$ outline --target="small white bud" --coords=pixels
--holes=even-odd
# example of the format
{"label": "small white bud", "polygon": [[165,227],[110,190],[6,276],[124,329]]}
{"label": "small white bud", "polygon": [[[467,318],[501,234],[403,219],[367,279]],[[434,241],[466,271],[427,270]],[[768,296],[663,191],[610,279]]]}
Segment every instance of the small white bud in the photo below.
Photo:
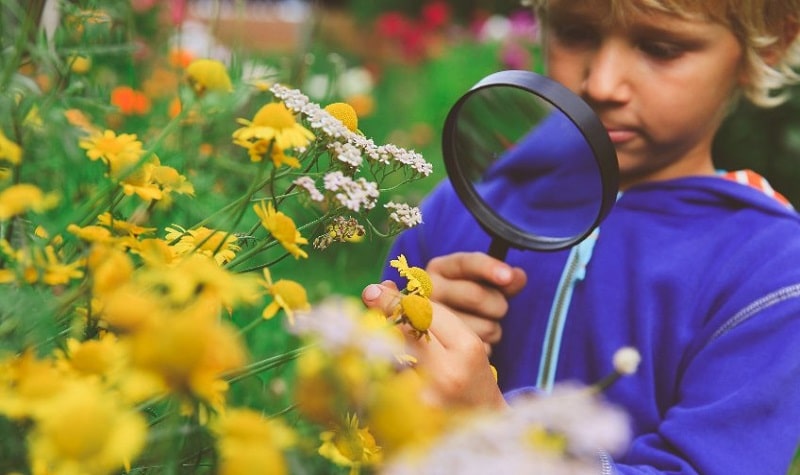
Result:
{"label": "small white bud", "polygon": [[623,347],[616,351],[613,357],[613,366],[616,372],[622,375],[629,375],[635,373],[641,360],[641,356],[637,349],[632,347]]}

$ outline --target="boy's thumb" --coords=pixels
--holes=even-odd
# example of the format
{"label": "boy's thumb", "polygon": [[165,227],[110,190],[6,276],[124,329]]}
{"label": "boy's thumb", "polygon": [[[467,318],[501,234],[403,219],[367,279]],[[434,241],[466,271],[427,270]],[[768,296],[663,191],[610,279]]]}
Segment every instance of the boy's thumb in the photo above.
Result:
{"label": "boy's thumb", "polygon": [[401,295],[395,286],[389,282],[385,282],[381,284],[371,284],[366,286],[362,292],[362,301],[367,307],[381,310],[386,315],[390,315],[399,303]]}

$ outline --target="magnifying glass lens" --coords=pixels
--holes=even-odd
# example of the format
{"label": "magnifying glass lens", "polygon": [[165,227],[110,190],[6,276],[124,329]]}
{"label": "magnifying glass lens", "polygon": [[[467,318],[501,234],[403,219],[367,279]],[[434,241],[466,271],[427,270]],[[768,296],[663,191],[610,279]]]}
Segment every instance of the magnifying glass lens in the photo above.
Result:
{"label": "magnifying glass lens", "polygon": [[603,192],[598,166],[592,150],[579,129],[565,114],[546,101],[524,90],[512,87],[495,87],[481,90],[469,97],[460,110],[455,133],[455,144],[464,177],[469,180],[480,199],[500,217],[523,232],[549,238],[568,238],[582,234],[593,225],[599,215]]}

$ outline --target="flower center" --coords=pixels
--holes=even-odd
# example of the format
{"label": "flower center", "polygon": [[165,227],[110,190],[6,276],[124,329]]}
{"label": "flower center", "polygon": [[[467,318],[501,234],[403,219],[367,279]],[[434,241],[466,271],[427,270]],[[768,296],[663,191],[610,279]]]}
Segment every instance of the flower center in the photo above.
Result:
{"label": "flower center", "polygon": [[356,132],[358,129],[358,118],[355,110],[351,105],[341,102],[330,104],[324,108],[327,112],[340,121],[352,132]]}

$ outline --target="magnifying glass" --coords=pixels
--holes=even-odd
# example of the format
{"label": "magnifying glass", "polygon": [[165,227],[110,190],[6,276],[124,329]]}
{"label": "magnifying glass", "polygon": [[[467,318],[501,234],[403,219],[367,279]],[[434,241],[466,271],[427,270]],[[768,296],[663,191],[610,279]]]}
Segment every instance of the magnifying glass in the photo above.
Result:
{"label": "magnifying glass", "polygon": [[619,179],[617,156],[606,130],[599,119],[583,100],[555,81],[529,71],[508,70],[489,75],[475,85],[454,104],[446,118],[443,134],[443,158],[448,175],[459,198],[492,238],[488,254],[503,260],[509,248],[554,251],[568,248],[588,237],[610,211],[616,200]]}

